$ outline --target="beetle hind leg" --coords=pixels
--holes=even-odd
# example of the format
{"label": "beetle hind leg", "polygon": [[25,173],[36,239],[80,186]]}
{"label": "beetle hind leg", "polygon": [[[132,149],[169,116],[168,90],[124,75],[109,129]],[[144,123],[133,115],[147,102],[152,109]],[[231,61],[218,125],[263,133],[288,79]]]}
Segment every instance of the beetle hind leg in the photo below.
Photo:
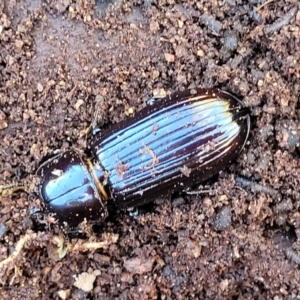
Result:
{"label": "beetle hind leg", "polygon": [[156,95],[152,97],[146,101],[146,104],[149,106],[153,105],[156,101],[162,99],[166,97],[166,95]]}

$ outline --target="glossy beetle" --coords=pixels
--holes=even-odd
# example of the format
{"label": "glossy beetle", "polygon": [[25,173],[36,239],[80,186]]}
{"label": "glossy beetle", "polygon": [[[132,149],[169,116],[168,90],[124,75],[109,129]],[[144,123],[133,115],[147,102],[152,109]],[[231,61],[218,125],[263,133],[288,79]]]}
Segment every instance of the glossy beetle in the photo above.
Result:
{"label": "glossy beetle", "polygon": [[[85,220],[90,223],[101,222],[106,218],[108,201],[114,201],[121,208],[130,208],[144,204],[166,194],[185,189],[206,180],[216,174],[235,158],[243,148],[247,140],[250,127],[250,118],[247,110],[237,98],[231,94],[217,89],[194,89],[179,92],[156,101],[140,111],[133,117],[114,125],[110,129],[96,133],[89,142],[87,154],[74,149],[56,154],[40,165],[36,173],[40,182],[37,186],[39,196],[45,207],[45,215],[51,216],[51,220],[62,225],[67,229],[75,228]],[[0,195],[7,195],[21,189],[28,190],[24,185],[10,185],[5,187],[0,186]]]}
{"label": "glossy beetle", "polygon": [[59,223],[74,227],[85,220],[89,222],[98,222],[104,220],[107,215],[107,201],[113,201],[121,208],[129,208],[141,205],[167,193],[181,190],[208,179],[227,166],[239,153],[244,146],[248,136],[250,125],[250,118],[247,111],[239,100],[231,94],[217,89],[195,89],[176,93],[156,101],[140,111],[133,117],[114,125],[109,129],[98,133],[93,136],[88,146],[90,156],[75,150],[69,150],[58,154],[44,162],[35,173],[40,177],[39,194],[46,207],[46,211],[55,215]]}

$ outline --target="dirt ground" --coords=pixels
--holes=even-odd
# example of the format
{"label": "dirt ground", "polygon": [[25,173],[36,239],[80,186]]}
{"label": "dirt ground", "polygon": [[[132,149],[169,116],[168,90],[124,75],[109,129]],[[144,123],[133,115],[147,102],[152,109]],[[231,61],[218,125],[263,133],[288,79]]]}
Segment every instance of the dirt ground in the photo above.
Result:
{"label": "dirt ground", "polygon": [[300,201],[300,165],[299,161],[300,119],[298,99],[300,83],[300,12],[298,0],[271,0],[263,2],[257,0],[189,1],[155,0],[136,1],[38,0],[11,1],[3,0],[0,6],[0,186],[23,179],[28,185],[34,182],[34,173],[41,159],[52,149],[85,148],[88,140],[84,134],[93,119],[93,113],[97,105],[101,107],[98,126],[105,127],[129,117],[131,113],[142,108],[151,96],[196,87],[218,87],[238,95],[250,111],[252,124],[249,141],[237,161],[230,165],[224,173],[209,182],[211,193],[199,195],[176,195],[169,199],[157,199],[156,203],[141,208],[137,219],[118,209],[112,210],[106,222],[96,227],[90,240],[71,240],[68,253],[59,260],[54,243],[58,235],[52,231],[38,231],[30,220],[28,211],[40,201],[34,194],[21,193],[0,197],[0,262],[12,254],[12,259],[0,269],[0,299],[291,299],[300,299]]}

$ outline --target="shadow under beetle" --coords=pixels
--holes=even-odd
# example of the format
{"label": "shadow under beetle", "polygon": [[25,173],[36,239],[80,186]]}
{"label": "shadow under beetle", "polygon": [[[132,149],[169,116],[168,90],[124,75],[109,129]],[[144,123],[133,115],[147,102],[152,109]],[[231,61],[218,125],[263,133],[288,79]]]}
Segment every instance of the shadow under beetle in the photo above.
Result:
{"label": "shadow under beetle", "polygon": [[40,180],[38,188],[39,196],[45,206],[45,213],[49,213],[54,216],[60,225],[65,225],[69,228],[76,228],[82,221],[93,222],[102,222],[107,216],[107,201],[114,201],[119,208],[131,208],[145,204],[169,193],[185,189],[208,179],[226,167],[240,152],[246,143],[250,127],[250,118],[247,110],[237,98],[231,94],[217,89],[193,89],[172,94],[156,101],[138,112],[134,116],[112,126],[106,130],[98,132],[92,137],[88,145],[89,157],[83,152],[73,149],[57,154],[47,160],[39,166],[36,173]]}

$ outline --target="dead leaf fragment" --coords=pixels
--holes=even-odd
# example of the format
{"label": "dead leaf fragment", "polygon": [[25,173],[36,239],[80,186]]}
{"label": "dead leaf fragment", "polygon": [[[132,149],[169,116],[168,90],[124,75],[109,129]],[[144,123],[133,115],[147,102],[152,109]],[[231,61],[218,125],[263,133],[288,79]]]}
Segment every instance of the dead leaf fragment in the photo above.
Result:
{"label": "dead leaf fragment", "polygon": [[82,240],[78,240],[76,244],[74,245],[73,246],[70,242],[68,245],[68,251],[72,252],[73,253],[80,252],[84,252],[88,251],[93,252],[97,250],[97,249],[106,248],[110,245],[116,243],[120,235],[116,234],[103,234],[103,235],[100,242],[96,241],[90,241],[86,242]]}

